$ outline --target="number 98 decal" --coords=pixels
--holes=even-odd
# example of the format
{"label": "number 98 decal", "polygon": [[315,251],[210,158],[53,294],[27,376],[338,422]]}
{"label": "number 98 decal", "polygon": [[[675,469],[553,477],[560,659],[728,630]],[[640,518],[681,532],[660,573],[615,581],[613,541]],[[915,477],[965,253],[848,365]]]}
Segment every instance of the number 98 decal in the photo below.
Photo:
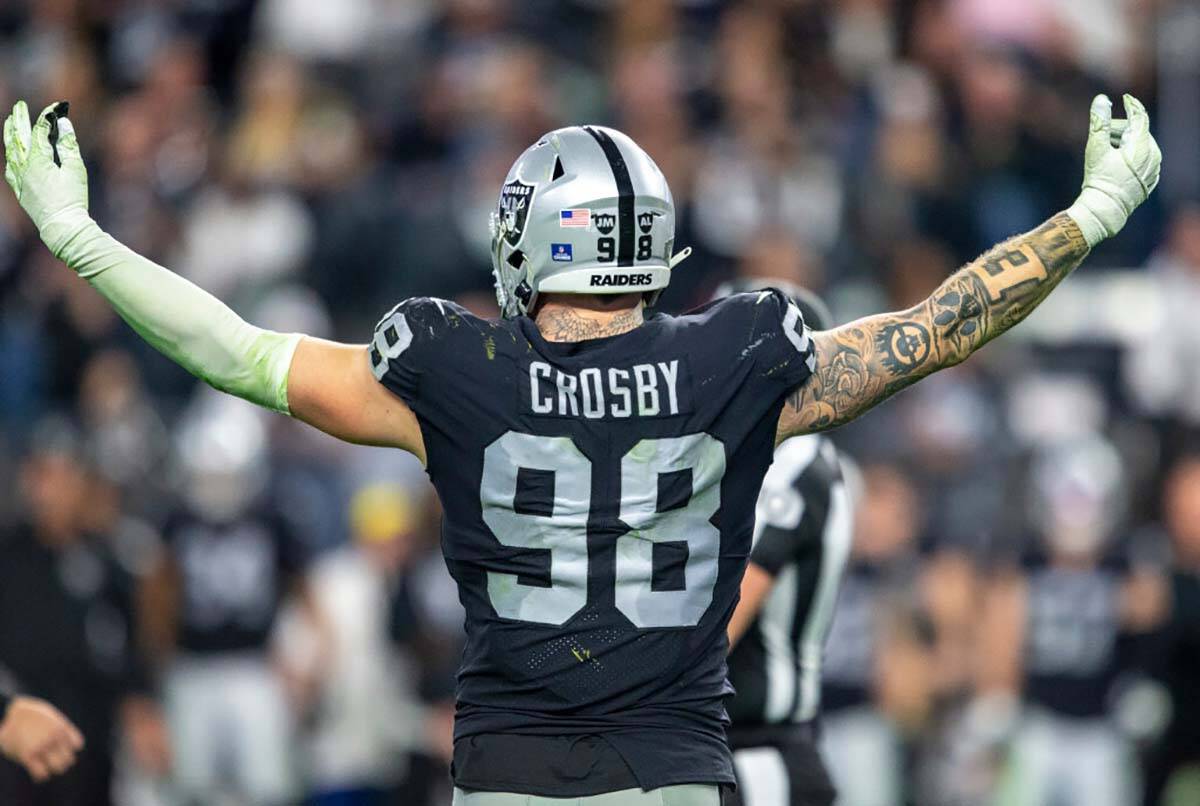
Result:
{"label": "number 98 decal", "polygon": [[[597,239],[597,258],[600,263],[609,263],[614,261],[616,252],[616,238],[605,236]],[[653,238],[649,235],[643,235],[638,238],[637,245],[636,259],[640,261],[650,260],[653,256]]]}

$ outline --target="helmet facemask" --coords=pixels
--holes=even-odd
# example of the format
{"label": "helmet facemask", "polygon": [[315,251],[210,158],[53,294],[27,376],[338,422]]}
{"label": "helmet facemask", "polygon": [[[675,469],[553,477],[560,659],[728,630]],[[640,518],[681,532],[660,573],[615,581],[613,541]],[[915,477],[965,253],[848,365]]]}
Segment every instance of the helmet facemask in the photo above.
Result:
{"label": "helmet facemask", "polygon": [[526,313],[525,305],[517,294],[517,288],[523,282],[527,270],[523,253],[518,250],[511,251],[506,259],[504,254],[506,238],[510,226],[506,216],[498,211],[492,211],[489,225],[492,237],[491,246],[491,256],[496,297],[501,314],[504,318],[513,318]]}

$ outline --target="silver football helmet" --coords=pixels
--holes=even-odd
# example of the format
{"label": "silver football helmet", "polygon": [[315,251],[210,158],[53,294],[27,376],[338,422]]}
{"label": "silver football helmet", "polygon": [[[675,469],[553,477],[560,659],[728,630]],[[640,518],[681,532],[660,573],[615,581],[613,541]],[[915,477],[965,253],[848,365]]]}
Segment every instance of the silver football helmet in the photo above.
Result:
{"label": "silver football helmet", "polygon": [[509,171],[491,221],[493,270],[499,307],[506,318],[532,311],[541,292],[604,294],[647,292],[651,305],[669,282],[671,269],[690,254],[690,248],[673,257],[675,208],[665,177],[648,154],[629,137],[612,129],[596,126],[575,126],[552,131],[524,152]]}

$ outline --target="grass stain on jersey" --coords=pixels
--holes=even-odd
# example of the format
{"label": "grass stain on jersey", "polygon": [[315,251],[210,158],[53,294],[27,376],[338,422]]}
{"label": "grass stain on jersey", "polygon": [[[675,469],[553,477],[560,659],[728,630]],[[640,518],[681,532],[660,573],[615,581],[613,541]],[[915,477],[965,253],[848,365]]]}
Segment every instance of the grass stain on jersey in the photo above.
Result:
{"label": "grass stain on jersey", "polygon": [[771,367],[763,373],[763,377],[770,377],[779,372],[787,370],[791,363],[790,359],[777,365]]}
{"label": "grass stain on jersey", "polygon": [[484,339],[484,347],[486,355],[489,361],[494,360],[496,352],[496,345],[493,336],[489,335]]}
{"label": "grass stain on jersey", "polygon": [[638,442],[628,454],[630,460],[643,463],[647,463],[656,457],[656,440],[645,439]]}
{"label": "grass stain on jersey", "polygon": [[571,651],[575,658],[582,663],[592,659],[590,649],[583,649],[581,653],[580,649],[572,648]]}
{"label": "grass stain on jersey", "polygon": [[760,336],[759,338],[743,349],[740,355],[741,360],[749,357],[756,349],[762,345],[766,338],[765,336]]}

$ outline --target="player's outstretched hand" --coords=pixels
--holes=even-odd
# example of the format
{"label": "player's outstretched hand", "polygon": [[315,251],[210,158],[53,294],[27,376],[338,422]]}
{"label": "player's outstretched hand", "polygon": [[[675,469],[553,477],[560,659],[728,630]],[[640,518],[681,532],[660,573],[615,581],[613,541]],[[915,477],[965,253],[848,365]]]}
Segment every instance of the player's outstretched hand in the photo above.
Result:
{"label": "player's outstretched hand", "polygon": [[6,756],[24,766],[35,780],[39,782],[64,772],[74,764],[76,755],[84,745],[83,737],[75,726],[59,711],[44,701],[29,697],[16,697],[12,701],[0,726],[0,750]]}
{"label": "player's outstretched hand", "polygon": [[1089,133],[1085,153],[1083,188],[1079,197],[1066,212],[1076,221],[1091,247],[1121,230],[1131,213],[1145,200],[1158,184],[1162,157],[1160,149],[1149,129],[1149,117],[1142,103],[1127,93],[1123,97],[1127,120],[1112,119],[1112,101],[1105,95],[1097,95],[1091,104]]}
{"label": "player's outstretched hand", "polygon": [[31,126],[26,102],[18,101],[4,124],[3,136],[5,151],[5,177],[26,212],[53,253],[58,257],[63,246],[87,218],[88,193],[87,174],[72,124],[67,118],[68,104],[64,101],[49,105]]}

